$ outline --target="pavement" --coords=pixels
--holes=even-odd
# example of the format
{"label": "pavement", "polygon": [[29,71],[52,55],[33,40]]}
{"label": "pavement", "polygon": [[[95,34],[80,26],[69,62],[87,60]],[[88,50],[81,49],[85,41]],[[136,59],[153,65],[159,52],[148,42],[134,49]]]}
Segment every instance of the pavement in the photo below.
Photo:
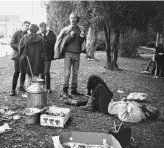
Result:
{"label": "pavement", "polygon": [[0,57],[2,57],[7,56],[12,54],[12,47],[11,49],[10,45],[0,45]]}
{"label": "pavement", "polygon": [[152,58],[153,54],[154,54],[155,48],[149,48],[145,46],[139,46],[138,49],[138,51],[141,57],[150,58]]}

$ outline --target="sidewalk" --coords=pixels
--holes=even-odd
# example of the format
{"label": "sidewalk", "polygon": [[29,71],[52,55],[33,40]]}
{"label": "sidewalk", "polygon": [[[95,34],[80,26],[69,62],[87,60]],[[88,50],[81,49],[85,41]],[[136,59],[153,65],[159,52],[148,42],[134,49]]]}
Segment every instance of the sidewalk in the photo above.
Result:
{"label": "sidewalk", "polygon": [[10,45],[0,45],[0,57],[3,57],[11,54],[12,52],[12,47],[11,49]]}

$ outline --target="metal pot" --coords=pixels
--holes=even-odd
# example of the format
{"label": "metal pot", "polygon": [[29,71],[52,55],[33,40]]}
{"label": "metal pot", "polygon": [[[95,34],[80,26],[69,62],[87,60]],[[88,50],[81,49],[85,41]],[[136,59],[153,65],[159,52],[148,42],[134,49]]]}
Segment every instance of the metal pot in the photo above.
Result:
{"label": "metal pot", "polygon": [[27,88],[27,92],[34,93],[40,93],[44,92],[44,83],[43,85],[44,80],[42,79],[34,79],[36,80],[31,80],[28,84]]}
{"label": "metal pot", "polygon": [[25,122],[28,124],[32,124],[39,123],[40,115],[40,109],[36,108],[26,108],[24,113],[25,115]]}

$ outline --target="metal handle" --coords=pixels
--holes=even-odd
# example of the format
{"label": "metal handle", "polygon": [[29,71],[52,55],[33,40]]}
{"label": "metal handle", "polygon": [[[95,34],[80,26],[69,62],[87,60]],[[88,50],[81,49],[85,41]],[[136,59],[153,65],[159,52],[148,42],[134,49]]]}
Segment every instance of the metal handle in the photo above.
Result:
{"label": "metal handle", "polygon": [[33,81],[34,79],[33,72],[32,71],[30,63],[29,58],[30,57],[26,56],[30,70],[32,78]]}

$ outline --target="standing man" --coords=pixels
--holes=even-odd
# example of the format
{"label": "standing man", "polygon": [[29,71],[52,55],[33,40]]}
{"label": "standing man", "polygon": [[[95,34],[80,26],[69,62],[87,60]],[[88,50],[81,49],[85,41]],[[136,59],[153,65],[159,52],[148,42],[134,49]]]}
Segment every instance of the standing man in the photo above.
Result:
{"label": "standing man", "polygon": [[[14,60],[14,73],[12,83],[12,91],[10,92],[10,96],[15,96],[16,94],[16,90],[15,92],[16,88],[18,79],[20,71],[19,66],[19,61],[20,55],[18,50],[18,46],[21,38],[26,34],[27,34],[27,30],[29,29],[30,22],[26,21],[24,21],[20,30],[17,30],[13,35],[11,39],[11,43],[10,44],[13,49],[12,58],[10,59]],[[23,91],[23,92],[25,91],[24,86],[25,78],[25,74],[21,73],[20,78],[20,84],[19,91]]]}
{"label": "standing man", "polygon": [[[83,43],[85,38],[84,34],[84,30],[83,27],[78,25],[79,20],[79,16],[75,13],[71,13],[69,18],[70,20],[70,25],[62,29],[58,37],[55,45],[55,54],[58,53],[56,52],[59,48],[61,54],[62,53],[64,52],[64,82],[63,89],[64,95],[68,95],[69,83],[69,82],[71,71],[72,68],[72,73],[71,94],[78,95],[82,95],[77,90],[78,73],[80,64],[80,54],[82,50],[82,43]],[[63,47],[63,49],[60,48]],[[57,56],[55,55],[55,57],[54,58]]]}
{"label": "standing man", "polygon": [[43,47],[44,57],[44,74],[41,75],[41,79],[42,77],[45,81],[46,87],[47,87],[47,91],[50,93],[52,92],[51,89],[51,81],[50,72],[51,62],[54,58],[54,47],[56,40],[56,35],[52,32],[54,31],[48,30],[47,31],[47,27],[46,23],[42,22],[42,24],[41,22],[39,26],[40,28],[40,32],[39,34],[43,37],[44,41]]}

